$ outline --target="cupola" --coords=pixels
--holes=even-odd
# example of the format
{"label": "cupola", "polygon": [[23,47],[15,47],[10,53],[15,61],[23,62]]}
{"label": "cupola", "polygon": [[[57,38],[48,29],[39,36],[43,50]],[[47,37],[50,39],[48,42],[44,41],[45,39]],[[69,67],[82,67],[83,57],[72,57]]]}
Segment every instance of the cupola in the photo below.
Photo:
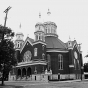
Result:
{"label": "cupola", "polygon": [[[37,24],[36,22],[35,29],[35,33],[34,31],[35,37],[35,41],[45,41],[45,37],[44,28],[44,24],[42,22],[38,22]],[[41,19],[41,14],[39,12],[39,19]]]}
{"label": "cupola", "polygon": [[16,34],[15,47],[15,49],[20,49],[23,44],[24,40],[23,42],[23,37],[24,37],[23,33],[20,32]]}
{"label": "cupola", "polygon": [[69,36],[68,47],[69,49],[72,48],[72,42],[70,37]]}
{"label": "cupola", "polygon": [[[58,37],[57,32],[57,25],[55,23],[48,20],[47,22],[44,22],[44,28],[45,36],[53,36]],[[50,13],[49,8],[47,13],[48,17],[50,16],[51,12]]]}

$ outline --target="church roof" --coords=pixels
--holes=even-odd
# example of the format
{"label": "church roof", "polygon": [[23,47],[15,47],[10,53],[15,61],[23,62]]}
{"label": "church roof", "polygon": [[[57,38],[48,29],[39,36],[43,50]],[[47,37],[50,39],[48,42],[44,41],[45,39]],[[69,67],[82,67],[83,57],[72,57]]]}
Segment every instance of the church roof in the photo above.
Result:
{"label": "church roof", "polygon": [[34,39],[28,37],[31,42],[33,43],[34,41]]}
{"label": "church roof", "polygon": [[21,52],[28,41],[31,45],[33,45],[34,39],[27,37],[23,44],[23,45],[20,51]]}
{"label": "church roof", "polygon": [[46,38],[45,36],[45,41],[47,45],[46,47],[49,48],[53,48],[56,49],[54,48],[63,49],[67,49],[66,45],[59,39],[57,38],[59,37],[48,36]]}

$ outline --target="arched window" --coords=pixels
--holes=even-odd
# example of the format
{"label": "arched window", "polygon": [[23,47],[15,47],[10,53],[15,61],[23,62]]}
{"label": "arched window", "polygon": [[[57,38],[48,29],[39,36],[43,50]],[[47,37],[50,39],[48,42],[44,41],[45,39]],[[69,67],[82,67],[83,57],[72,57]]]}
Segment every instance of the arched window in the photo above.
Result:
{"label": "arched window", "polygon": [[18,41],[18,48],[20,48],[20,43]]}
{"label": "arched window", "polygon": [[37,48],[34,48],[34,56],[37,56]]}
{"label": "arched window", "polygon": [[43,60],[45,58],[45,54],[43,52],[42,57]]}
{"label": "arched window", "polygon": [[63,70],[63,57],[60,53],[58,56],[58,66],[59,70]]}
{"label": "arched window", "polygon": [[45,46],[43,45],[42,45],[42,49],[43,51]]}
{"label": "arched window", "polygon": [[79,71],[80,67],[79,60],[77,60],[78,68]]}
{"label": "arched window", "polygon": [[42,35],[43,37],[42,33],[40,36],[40,40],[42,40]]}
{"label": "arched window", "polygon": [[38,39],[38,35],[36,35],[36,42]]}
{"label": "arched window", "polygon": [[45,29],[45,33],[47,33],[47,29]]}
{"label": "arched window", "polygon": [[46,33],[48,33],[48,27],[46,27]]}
{"label": "arched window", "polygon": [[41,40],[41,35],[39,33],[39,40]]}
{"label": "arched window", "polygon": [[32,56],[31,50],[30,52],[29,50],[25,52],[23,58],[24,62],[27,62],[31,60]]}
{"label": "arched window", "polygon": [[47,57],[48,69],[49,71],[51,67],[51,59],[49,54],[48,53]]}
{"label": "arched window", "polygon": [[50,33],[50,29],[48,27],[48,33]]}

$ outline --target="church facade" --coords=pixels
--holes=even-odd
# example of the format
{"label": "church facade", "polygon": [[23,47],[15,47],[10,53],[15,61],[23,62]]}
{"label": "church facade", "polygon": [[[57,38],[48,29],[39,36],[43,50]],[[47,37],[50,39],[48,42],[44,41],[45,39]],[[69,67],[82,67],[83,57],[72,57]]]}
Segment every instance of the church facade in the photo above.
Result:
{"label": "church facade", "polygon": [[[82,75],[82,71],[81,67],[83,66],[82,57],[82,52],[80,50],[80,45],[78,45],[76,40],[70,41],[72,40],[70,40],[65,43],[61,41],[58,37],[57,32],[57,26],[54,22],[48,21],[47,22],[41,23],[37,23],[35,26],[35,31],[34,33],[35,39],[34,39],[27,37],[24,42],[23,37],[23,33],[17,33],[16,35],[15,46],[17,62],[18,62],[17,66],[14,67],[12,72],[9,73],[9,80],[38,80],[47,79],[47,76],[49,80],[53,80],[70,79],[81,79]],[[64,38],[64,35],[63,36]]]}

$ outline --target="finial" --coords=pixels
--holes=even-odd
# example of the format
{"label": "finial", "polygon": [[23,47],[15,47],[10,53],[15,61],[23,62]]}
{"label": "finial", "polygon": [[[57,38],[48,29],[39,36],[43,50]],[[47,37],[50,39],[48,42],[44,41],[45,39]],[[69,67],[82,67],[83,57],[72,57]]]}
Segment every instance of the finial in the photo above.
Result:
{"label": "finial", "polygon": [[41,13],[39,13],[39,18],[41,18]]}
{"label": "finial", "polygon": [[75,37],[74,40],[76,40]]}
{"label": "finial", "polygon": [[27,34],[27,37],[29,37],[29,34]]}
{"label": "finial", "polygon": [[19,28],[21,29],[21,24],[20,22]]}
{"label": "finial", "polygon": [[47,14],[50,15],[51,13],[49,9],[48,10]]}
{"label": "finial", "polygon": [[69,37],[69,41],[71,41],[70,35]]}

